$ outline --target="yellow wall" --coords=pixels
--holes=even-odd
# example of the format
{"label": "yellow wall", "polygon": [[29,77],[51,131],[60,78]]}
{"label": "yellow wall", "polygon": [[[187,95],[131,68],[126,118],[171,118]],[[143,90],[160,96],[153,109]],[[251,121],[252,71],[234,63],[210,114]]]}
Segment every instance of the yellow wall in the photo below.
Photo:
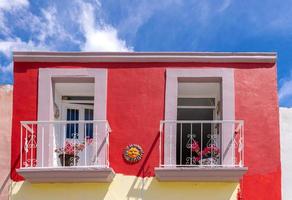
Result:
{"label": "yellow wall", "polygon": [[146,178],[144,179],[133,176],[128,176],[117,174],[111,183],[71,183],[39,184],[31,184],[27,182],[16,182],[12,184],[11,192],[13,200],[67,200],[99,200],[103,199],[110,200],[141,200],[145,199],[153,200],[157,199],[161,200],[165,199],[170,200],[185,200],[189,199],[196,200],[235,200],[236,198],[238,183],[209,183],[187,182],[159,182],[154,178]]}

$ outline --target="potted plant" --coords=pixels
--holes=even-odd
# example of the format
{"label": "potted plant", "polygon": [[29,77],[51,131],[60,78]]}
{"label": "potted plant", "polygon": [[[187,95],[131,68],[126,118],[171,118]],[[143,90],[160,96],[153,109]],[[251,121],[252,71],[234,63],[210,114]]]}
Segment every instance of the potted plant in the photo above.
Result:
{"label": "potted plant", "polygon": [[201,160],[198,162],[202,165],[217,165],[219,161],[220,149],[215,145],[212,145],[205,147],[201,153],[202,153],[202,160]]}
{"label": "potted plant", "polygon": [[65,147],[62,147],[55,149],[56,154],[57,153],[60,160],[61,165],[64,166],[73,166],[77,165],[79,158],[78,153],[84,150],[86,144],[77,142],[72,142],[66,141],[65,143]]}

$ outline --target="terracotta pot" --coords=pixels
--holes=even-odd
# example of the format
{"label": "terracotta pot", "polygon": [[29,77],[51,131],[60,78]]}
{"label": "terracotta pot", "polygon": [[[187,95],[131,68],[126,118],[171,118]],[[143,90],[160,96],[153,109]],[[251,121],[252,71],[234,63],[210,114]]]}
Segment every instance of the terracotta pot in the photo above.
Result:
{"label": "terracotta pot", "polygon": [[[78,162],[79,158],[80,157],[76,155],[74,156],[75,155],[64,154],[60,154],[59,157],[61,165],[64,166],[76,166]],[[74,164],[75,162],[75,165]]]}

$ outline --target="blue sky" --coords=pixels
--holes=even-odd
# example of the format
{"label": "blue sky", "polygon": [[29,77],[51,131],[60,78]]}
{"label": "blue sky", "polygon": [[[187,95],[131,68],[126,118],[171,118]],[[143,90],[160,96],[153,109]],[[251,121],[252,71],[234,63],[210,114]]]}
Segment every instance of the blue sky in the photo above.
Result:
{"label": "blue sky", "polygon": [[279,1],[273,0],[258,1],[252,0],[165,0],[161,1],[153,0],[92,0],[84,1],[78,0],[34,1],[24,0],[0,0],[0,84],[13,84],[12,74],[13,70],[11,52],[13,50],[40,50],[63,51],[229,51],[234,52],[243,51],[274,51],[278,53],[278,82],[280,106],[292,107],[292,14],[291,10],[292,0]]}

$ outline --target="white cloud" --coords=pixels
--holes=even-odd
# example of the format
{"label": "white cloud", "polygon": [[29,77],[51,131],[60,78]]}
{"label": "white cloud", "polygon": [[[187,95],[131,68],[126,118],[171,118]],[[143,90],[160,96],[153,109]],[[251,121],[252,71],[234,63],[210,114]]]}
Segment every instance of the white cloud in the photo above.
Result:
{"label": "white cloud", "polygon": [[170,9],[171,7],[175,7],[183,5],[183,1],[181,0],[165,0],[161,1],[151,0],[142,0],[138,1],[132,1],[130,5],[126,5],[126,15],[125,19],[122,20],[119,25],[118,28],[127,35],[133,38],[136,34],[140,27],[142,27],[155,13],[159,13],[162,10]]}
{"label": "white cloud", "polygon": [[9,35],[10,33],[10,29],[8,25],[6,25],[5,12],[11,12],[19,9],[28,7],[29,3],[27,0],[0,0],[0,28],[1,32],[0,33],[3,35]]}
{"label": "white cloud", "polygon": [[282,101],[288,98],[291,98],[292,100],[292,78],[290,75],[290,79],[283,81],[283,82],[279,90],[279,100]]}
{"label": "white cloud", "polygon": [[13,65],[11,61],[7,66],[1,66],[0,69],[0,86],[1,84],[2,83],[11,83],[13,69]]}
{"label": "white cloud", "polygon": [[1,33],[7,35],[9,33],[9,29],[10,28],[6,27],[5,23],[5,19],[3,11],[2,13],[0,9],[0,27]]}
{"label": "white cloud", "polygon": [[21,51],[22,50],[30,51],[37,50],[47,50],[50,48],[42,44],[37,44],[30,40],[27,42],[23,41],[19,38],[15,37],[17,38],[11,39],[12,38],[5,40],[0,40],[0,57],[2,53],[3,55],[4,53],[4,57],[0,58],[4,60],[9,61],[9,64],[5,66],[1,65],[1,62],[0,65],[0,84],[3,83],[11,83],[13,75],[12,76],[13,70],[12,51],[17,50]]}
{"label": "white cloud", "polygon": [[27,42],[23,41],[19,38],[13,38],[15,39],[0,40],[0,52],[4,54],[7,58],[11,58],[11,55],[12,51],[17,50],[19,51],[24,50],[30,51],[37,50],[46,50],[50,49],[46,46],[42,44],[36,44],[32,41],[31,40]]}
{"label": "white cloud", "polygon": [[86,40],[84,44],[82,45],[81,49],[84,51],[124,51],[122,52],[128,51],[132,51],[132,48],[126,46],[126,42],[125,41],[118,38],[117,30],[110,26],[105,26],[103,27],[89,32],[85,32],[85,36]]}
{"label": "white cloud", "polygon": [[71,5],[71,9],[65,12],[62,10],[65,5],[63,1],[58,2],[54,2],[48,7],[44,8],[40,8],[40,13],[36,13],[29,9],[29,4],[28,0],[11,0],[7,1],[0,0],[0,69],[0,82],[7,82],[11,83],[13,70],[12,51],[57,50],[61,50],[65,51],[72,50],[95,51],[132,51],[132,48],[127,46],[126,41],[119,38],[118,30],[109,24],[105,23],[102,16],[97,15],[101,12],[101,5],[99,1],[88,3],[81,1],[73,1]]}
{"label": "white cloud", "polygon": [[[174,15],[180,15],[184,16],[186,21],[194,21],[201,25],[208,25],[210,19],[214,18],[221,14],[229,8],[232,4],[232,0],[219,0],[215,1],[211,0],[202,0],[204,1],[196,0],[191,1],[175,0],[165,0],[161,1],[153,0],[141,0],[139,1],[131,2],[131,4],[126,6],[126,17],[119,24],[118,28],[123,34],[128,36],[128,38],[134,38],[141,27],[149,21],[147,20],[151,20],[151,17],[157,14],[163,18],[165,17],[163,12],[168,11],[171,17],[171,13]],[[187,4],[189,11],[187,12],[181,12],[183,9],[184,11]],[[176,13],[178,9],[181,13]]]}
{"label": "white cloud", "polygon": [[223,0],[222,5],[221,3],[221,7],[219,7],[218,11],[221,12],[225,11],[228,7],[229,8],[232,2],[232,0]]}
{"label": "white cloud", "polygon": [[4,73],[12,73],[13,69],[13,65],[11,61],[8,65],[0,68],[0,71]]}
{"label": "white cloud", "polygon": [[[102,16],[95,15],[101,11],[101,5],[99,1],[89,3],[85,3],[82,1],[76,1],[72,3],[72,9],[67,12],[61,12],[62,6],[62,2],[59,4],[51,4],[49,7],[41,9],[41,13],[37,15],[28,9],[29,2],[26,0],[14,0],[6,1],[0,0],[0,23],[1,34],[5,37],[0,42],[0,51],[8,58],[13,49],[22,50],[48,49],[57,50],[70,50],[65,44],[68,44],[78,48],[84,51],[132,51],[132,48],[127,46],[126,41],[119,38],[118,30],[109,24],[104,22]],[[7,21],[6,16],[5,11],[9,12],[9,9],[15,10],[12,12],[13,18],[13,26],[8,25],[12,22]],[[20,29],[29,34],[29,38],[25,41],[21,39],[23,35],[15,35],[15,31],[16,29],[18,34]],[[25,8],[18,10],[15,13],[16,8]],[[1,9],[6,9],[2,13]],[[19,16],[27,16],[24,18]],[[95,17],[99,17],[98,21]]]}
{"label": "white cloud", "polygon": [[29,4],[28,0],[1,0],[0,3],[0,9],[8,11],[8,10],[15,9],[23,7],[27,7]]}
{"label": "white cloud", "polygon": [[47,9],[42,9],[42,13],[44,17],[44,22],[41,24],[40,29],[41,31],[38,37],[40,41],[45,41],[45,40],[47,37],[56,35],[56,33],[60,32],[60,28],[58,25],[56,18],[56,12],[57,14],[56,8],[52,7]]}
{"label": "white cloud", "polygon": [[132,51],[133,49],[132,48],[127,46],[125,41],[120,39],[118,36],[118,31],[113,27],[109,25],[104,23],[101,19],[99,24],[97,24],[95,20],[95,14],[94,16],[95,11],[92,5],[87,3],[82,3],[80,4],[81,8],[81,15],[79,23],[80,23],[83,34],[84,34],[85,40],[84,44],[81,45],[81,49],[84,51]]}
{"label": "white cloud", "polygon": [[37,27],[38,28],[34,30],[37,34],[36,36],[41,43],[45,43],[49,40],[54,41],[51,45],[55,45],[53,44],[58,40],[63,40],[61,41],[70,40],[71,42],[75,42],[74,38],[69,33],[70,31],[65,29],[63,25],[63,22],[60,16],[58,16],[58,11],[55,6],[54,8],[53,6],[41,10],[42,16],[35,20],[35,27]]}

